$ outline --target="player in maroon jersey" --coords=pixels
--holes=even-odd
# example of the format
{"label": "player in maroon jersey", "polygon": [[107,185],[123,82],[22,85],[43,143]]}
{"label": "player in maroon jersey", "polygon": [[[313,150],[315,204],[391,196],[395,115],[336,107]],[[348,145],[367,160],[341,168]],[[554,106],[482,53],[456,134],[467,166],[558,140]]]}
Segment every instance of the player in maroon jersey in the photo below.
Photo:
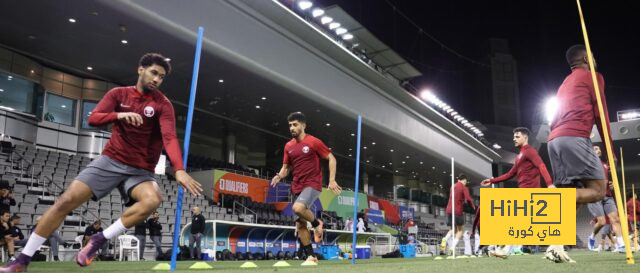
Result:
{"label": "player in maroon jersey", "polygon": [[311,234],[307,227],[308,222],[314,229],[314,242],[321,243],[323,236],[323,222],[317,218],[310,209],[313,204],[318,198],[322,190],[322,173],[320,159],[329,160],[329,180],[328,189],[338,195],[342,190],[335,180],[336,168],[336,160],[331,151],[322,141],[310,135],[305,133],[306,125],[306,118],[302,112],[293,112],[288,117],[288,121],[290,132],[293,138],[285,145],[282,169],[273,178],[270,185],[274,186],[290,173],[294,174],[291,191],[295,198],[292,208],[298,218],[296,222],[297,234],[301,243],[301,248],[307,257],[307,261],[318,262],[312,249]]}
{"label": "player in maroon jersey", "polygon": [[172,104],[158,89],[166,76],[170,71],[170,65],[164,56],[154,53],[148,53],[141,57],[138,68],[138,80],[135,86],[113,88],[105,94],[90,116],[89,122],[93,127],[113,123],[112,136],[101,155],[82,170],[67,189],[43,215],[19,257],[0,269],[0,272],[22,272],[26,270],[31,258],[53,231],[57,229],[69,213],[91,199],[96,201],[110,193],[117,188],[120,192],[124,202],[129,207],[116,222],[103,231],[95,234],[77,255],[76,261],[81,267],[90,265],[102,245],[148,217],[162,202],[161,192],[153,176],[154,169],[163,148],[167,151],[175,172],[176,180],[194,195],[200,195],[202,189],[200,184],[189,176],[184,170],[178,141],[175,130],[175,116]]}

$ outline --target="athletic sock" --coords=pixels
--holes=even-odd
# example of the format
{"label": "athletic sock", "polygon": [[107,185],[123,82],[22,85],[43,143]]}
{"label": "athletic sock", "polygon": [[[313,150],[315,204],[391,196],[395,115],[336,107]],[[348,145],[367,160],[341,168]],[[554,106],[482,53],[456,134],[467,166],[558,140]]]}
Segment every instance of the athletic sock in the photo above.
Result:
{"label": "athletic sock", "polygon": [[454,238],[451,243],[451,249],[455,249],[456,248],[459,241],[459,240]]}
{"label": "athletic sock", "polygon": [[31,258],[34,254],[41,246],[47,239],[33,232],[30,236],[27,243],[23,249],[21,253]]}
{"label": "athletic sock", "polygon": [[315,253],[314,253],[312,244],[310,244],[302,247],[304,251],[304,252],[307,256],[311,256],[315,257]]}
{"label": "athletic sock", "polygon": [[108,240],[113,238],[120,234],[124,233],[127,229],[122,223],[121,218],[120,218],[106,229],[103,232],[103,236]]}
{"label": "athletic sock", "polygon": [[617,247],[623,247],[625,246],[624,241],[622,236],[616,236],[617,240]]}

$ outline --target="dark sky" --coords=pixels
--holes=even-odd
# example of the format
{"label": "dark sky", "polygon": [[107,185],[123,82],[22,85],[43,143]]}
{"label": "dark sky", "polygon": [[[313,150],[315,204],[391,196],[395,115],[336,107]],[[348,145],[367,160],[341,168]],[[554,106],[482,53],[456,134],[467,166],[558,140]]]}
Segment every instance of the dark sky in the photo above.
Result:
{"label": "dark sky", "polygon": [[[420,70],[425,75],[411,81],[417,88],[430,87],[442,98],[471,120],[483,110],[482,105],[476,105],[469,92],[477,92],[474,81],[469,79],[487,69],[464,60],[444,50],[436,43],[418,32],[416,28],[394,11],[392,5],[405,14],[425,31],[459,53],[476,60],[486,62],[488,38],[503,38],[509,41],[512,54],[518,63],[522,122],[527,126],[541,122],[541,105],[546,97],[554,94],[569,70],[564,57],[565,50],[573,44],[584,43],[575,1],[568,0],[554,1],[463,1],[457,0],[437,1],[381,0],[317,0],[316,6],[324,7],[337,4]],[[615,111],[640,107],[640,84],[637,79],[640,69],[635,63],[640,61],[638,19],[640,8],[629,6],[629,2],[590,1],[582,2],[591,43],[600,71],[605,77],[607,97],[612,121],[616,120]]]}

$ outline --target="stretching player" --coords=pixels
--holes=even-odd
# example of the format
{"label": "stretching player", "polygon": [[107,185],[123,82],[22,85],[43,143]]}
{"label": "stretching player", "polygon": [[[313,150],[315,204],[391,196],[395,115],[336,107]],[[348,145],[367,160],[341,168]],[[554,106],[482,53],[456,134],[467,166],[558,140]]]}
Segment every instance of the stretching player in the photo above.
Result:
{"label": "stretching player", "polygon": [[[530,133],[526,127],[518,127],[513,130],[513,138],[514,144],[520,151],[513,166],[510,171],[496,178],[486,179],[481,182],[481,186],[487,186],[505,181],[517,175],[518,188],[540,188],[540,176],[542,175],[548,188],[555,188],[548,171],[545,165],[535,149],[530,146],[528,142]],[[511,250],[512,246],[505,246],[504,248],[489,252],[490,256],[494,256],[500,258],[507,258]]]}
{"label": "stretching player", "polygon": [[200,195],[201,185],[184,171],[179,144],[175,130],[175,116],[172,104],[158,89],[166,76],[170,71],[170,65],[162,55],[153,53],[143,55],[139,62],[137,84],[133,86],[115,88],[106,93],[89,117],[89,123],[93,126],[102,126],[113,123],[112,135],[101,155],[81,171],[69,187],[43,215],[19,257],[2,268],[0,272],[24,272],[34,254],[70,212],[91,199],[96,201],[109,194],[117,188],[120,192],[124,202],[128,207],[118,220],[102,232],[95,234],[77,255],[76,262],[83,267],[91,264],[100,246],[145,219],[158,208],[162,201],[161,192],[154,178],[153,173],[163,148],[167,151],[175,172],[175,179],[195,196]]}
{"label": "stretching player", "polygon": [[[612,182],[608,179],[609,167],[605,162],[601,162],[601,163],[607,183],[605,197],[600,201],[588,204],[588,208],[591,213],[597,220],[593,227],[593,231],[588,240],[588,248],[591,249],[595,248],[596,236],[595,236],[604,225],[606,221],[605,216],[609,220],[611,228],[616,237],[617,241],[614,251],[617,252],[624,253],[625,249],[619,217],[615,202],[613,198],[612,190]],[[601,150],[599,146],[594,145],[593,150],[598,157],[601,157]]]}
{"label": "stretching player", "polygon": [[322,190],[322,173],[320,159],[329,160],[329,183],[328,187],[334,194],[340,194],[341,188],[335,180],[336,168],[336,160],[331,151],[322,141],[310,135],[305,133],[306,119],[302,112],[293,112],[287,118],[290,132],[293,138],[285,145],[282,169],[273,177],[271,185],[275,186],[292,171],[293,177],[291,191],[296,197],[292,208],[297,217],[296,228],[303,252],[307,257],[307,261],[318,262],[313,250],[310,231],[307,227],[308,221],[314,229],[314,241],[319,244],[323,238],[323,222],[315,217],[314,213],[309,209],[318,198]]}
{"label": "stretching player", "polygon": [[[605,175],[600,161],[593,150],[590,137],[594,122],[598,129],[601,139],[605,141],[601,120],[609,127],[609,121],[604,93],[604,80],[601,74],[597,72],[597,79],[604,112],[600,113],[597,104],[595,90],[590,71],[586,48],[582,45],[574,45],[567,50],[566,59],[572,70],[559,88],[556,96],[558,107],[551,124],[551,131],[548,138],[548,150],[554,178],[554,182],[557,187],[576,187],[576,204],[580,205],[600,201],[605,197],[606,189]],[[546,257],[557,262],[576,262],[569,258],[561,245],[550,245],[547,250]]]}

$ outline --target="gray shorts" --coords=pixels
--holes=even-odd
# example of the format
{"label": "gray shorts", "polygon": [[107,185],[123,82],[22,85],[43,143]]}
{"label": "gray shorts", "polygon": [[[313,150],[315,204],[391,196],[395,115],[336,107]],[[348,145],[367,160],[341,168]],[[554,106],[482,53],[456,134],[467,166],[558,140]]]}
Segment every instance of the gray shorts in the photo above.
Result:
{"label": "gray shorts", "polygon": [[86,168],[81,171],[75,179],[80,181],[89,186],[94,195],[92,199],[96,201],[111,193],[117,187],[126,206],[130,206],[135,202],[130,197],[131,190],[140,183],[152,180],[155,184],[155,179],[153,173],[147,170],[132,167],[114,160],[106,156],[101,155],[90,163]]}
{"label": "gray shorts", "polygon": [[604,172],[602,164],[593,150],[593,146],[591,140],[587,138],[577,137],[569,137],[565,136],[553,139],[548,144],[548,151],[554,179],[554,184],[561,187],[574,185],[581,180],[604,180]]}
{"label": "gray shorts", "polygon": [[300,203],[304,204],[307,208],[311,208],[311,207],[315,201],[319,198],[321,192],[315,189],[310,187],[306,187],[297,195],[295,195],[295,199],[294,203]]}
{"label": "gray shorts", "polygon": [[588,204],[588,208],[592,215],[595,217],[603,216],[608,215],[611,213],[617,213],[617,210],[615,202],[613,198],[605,196],[603,200],[597,202],[591,203]]}

